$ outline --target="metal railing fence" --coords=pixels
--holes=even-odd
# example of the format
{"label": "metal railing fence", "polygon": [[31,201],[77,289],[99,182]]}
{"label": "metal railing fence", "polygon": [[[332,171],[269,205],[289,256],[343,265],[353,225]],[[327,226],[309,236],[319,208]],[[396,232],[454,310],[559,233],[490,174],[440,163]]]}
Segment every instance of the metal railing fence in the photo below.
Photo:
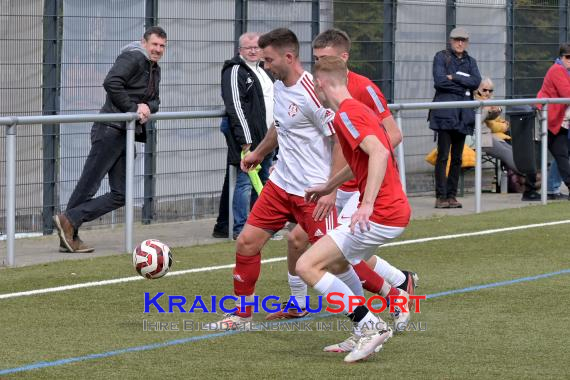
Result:
{"label": "metal railing fence", "polygon": [[[15,200],[16,174],[16,128],[20,125],[118,121],[127,121],[126,142],[126,188],[125,211],[125,252],[130,252],[133,247],[132,235],[134,222],[133,217],[134,144],[136,113],[125,113],[123,114],[100,114],[0,117],[0,125],[6,126],[6,168],[5,172],[6,194],[5,198],[7,246],[7,266],[14,266],[15,262],[14,242],[15,238],[15,213],[16,209]],[[570,98],[561,99],[527,99],[423,103],[392,104],[388,105],[393,112],[400,130],[402,130],[402,112],[408,110],[455,108],[476,108],[475,129],[476,153],[475,180],[475,192],[476,196],[475,209],[476,214],[481,212],[481,177],[482,173],[481,154],[481,112],[483,107],[502,105],[509,106],[543,104],[542,110],[541,133],[541,171],[542,175],[541,200],[544,205],[547,201],[546,185],[547,181],[547,132],[548,104],[570,104]],[[217,110],[182,112],[160,112],[151,116],[150,120],[171,120],[222,117],[224,113],[222,109]],[[405,138],[397,150],[400,169],[400,173],[402,184],[406,189],[406,174],[404,162],[404,154]]]}

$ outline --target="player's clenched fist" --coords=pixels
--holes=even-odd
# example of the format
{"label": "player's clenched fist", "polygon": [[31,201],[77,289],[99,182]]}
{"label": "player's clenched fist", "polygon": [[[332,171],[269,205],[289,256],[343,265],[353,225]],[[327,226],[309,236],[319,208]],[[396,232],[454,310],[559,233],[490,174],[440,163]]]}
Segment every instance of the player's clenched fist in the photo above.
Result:
{"label": "player's clenched fist", "polygon": [[259,156],[255,151],[251,151],[251,152],[245,154],[240,163],[240,167],[242,171],[247,172],[255,168],[262,162],[263,158],[264,157],[259,157]]}

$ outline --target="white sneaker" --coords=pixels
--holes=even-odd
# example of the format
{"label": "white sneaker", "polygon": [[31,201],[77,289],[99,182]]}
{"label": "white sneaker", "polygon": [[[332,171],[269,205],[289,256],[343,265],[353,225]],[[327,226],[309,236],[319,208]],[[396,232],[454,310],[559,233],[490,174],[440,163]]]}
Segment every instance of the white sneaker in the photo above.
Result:
{"label": "white sneaker", "polygon": [[391,329],[387,327],[387,330],[366,330],[362,332],[362,336],[358,340],[354,348],[344,359],[344,361],[350,363],[365,359],[367,358],[376,352],[377,347],[381,347],[392,335]]}
{"label": "white sneaker", "polygon": [[252,322],[252,317],[242,317],[232,313],[225,313],[223,319],[217,322],[212,323],[211,322],[209,326],[210,330],[228,331],[229,330],[250,330]]}
{"label": "white sneaker", "polygon": [[[399,332],[406,331],[405,330],[411,317],[411,313],[409,309],[406,313],[400,307],[396,306],[394,308],[394,312],[390,314],[393,320],[394,325],[394,329]],[[409,299],[408,293],[400,289],[400,295],[405,297]]]}
{"label": "white sneaker", "polygon": [[[351,352],[356,346],[360,338],[360,336],[354,333],[351,336],[342,342],[324,347],[323,352],[329,352],[340,353]],[[382,344],[376,347],[375,352],[377,353],[383,348]],[[392,330],[390,330],[390,335],[385,341],[392,337]]]}

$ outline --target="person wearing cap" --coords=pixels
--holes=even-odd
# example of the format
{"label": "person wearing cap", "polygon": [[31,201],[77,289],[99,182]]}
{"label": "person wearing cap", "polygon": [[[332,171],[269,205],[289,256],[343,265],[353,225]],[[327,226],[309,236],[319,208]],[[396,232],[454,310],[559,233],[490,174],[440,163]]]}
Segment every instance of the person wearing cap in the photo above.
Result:
{"label": "person wearing cap", "polygon": [[[428,118],[430,127],[437,136],[437,146],[438,154],[435,167],[436,199],[435,208],[461,208],[462,204],[457,201],[456,197],[465,137],[473,134],[475,122],[475,111],[470,108],[454,108],[452,109],[434,109],[430,111]],[[449,47],[435,54],[433,65],[434,87],[436,91],[433,102],[468,101],[473,99],[473,93],[479,86],[481,79],[476,60],[467,53],[467,49],[469,42],[469,33],[463,27],[457,27],[450,32],[449,39]],[[451,160],[449,173],[446,177],[446,166],[451,150]]]}

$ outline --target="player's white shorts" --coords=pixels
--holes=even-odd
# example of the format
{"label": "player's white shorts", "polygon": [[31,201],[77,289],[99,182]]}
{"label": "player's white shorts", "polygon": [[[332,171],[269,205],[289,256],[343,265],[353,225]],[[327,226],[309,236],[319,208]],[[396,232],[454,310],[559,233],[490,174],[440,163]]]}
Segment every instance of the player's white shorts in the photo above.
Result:
{"label": "player's white shorts", "polygon": [[[350,224],[352,216],[357,209],[359,202],[360,192],[346,192],[341,190],[337,190],[337,208],[338,218],[337,220],[338,224]],[[338,207],[339,197],[345,197],[346,195],[350,195],[350,197],[346,198],[341,208]],[[339,193],[342,192],[342,194]]]}
{"label": "player's white shorts", "polygon": [[340,213],[345,207],[348,201],[356,194],[358,199],[360,193],[357,191],[349,192],[338,189],[336,193],[336,198],[335,205],[337,209],[337,212]]}
{"label": "player's white shorts", "polygon": [[370,222],[370,231],[361,232],[357,225],[354,234],[351,234],[350,229],[348,224],[342,224],[326,234],[331,237],[339,248],[349,263],[356,264],[362,260],[366,260],[376,253],[376,251],[379,247],[402,234],[405,229],[404,227],[395,227],[387,226],[372,222]]}

